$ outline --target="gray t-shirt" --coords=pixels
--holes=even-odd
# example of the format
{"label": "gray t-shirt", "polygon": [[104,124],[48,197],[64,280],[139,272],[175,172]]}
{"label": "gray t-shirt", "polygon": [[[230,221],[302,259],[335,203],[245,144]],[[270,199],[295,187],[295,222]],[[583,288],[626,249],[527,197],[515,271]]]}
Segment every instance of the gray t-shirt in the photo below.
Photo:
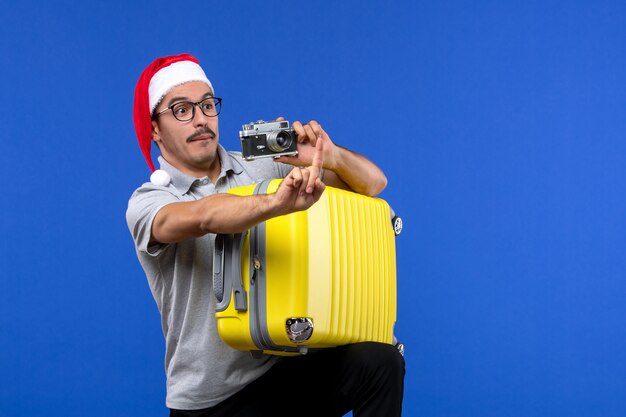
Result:
{"label": "gray t-shirt", "polygon": [[256,359],[248,352],[234,350],[222,342],[217,332],[215,313],[215,299],[212,286],[212,257],[215,235],[211,234],[167,245],[149,245],[152,223],[158,210],[167,204],[183,201],[194,201],[213,194],[225,192],[234,187],[248,185],[267,179],[285,177],[293,167],[266,159],[248,162],[243,160],[240,153],[226,151],[218,145],[218,151],[221,162],[221,174],[214,185],[207,177],[197,178],[186,176],[159,156],[160,168],[168,172],[172,180],[168,186],[159,186],[146,182],[131,195],[126,215],[128,226],[134,240],[138,258],[145,272],[153,295],[161,315],[161,322],[166,344],[165,367],[167,382],[167,407],[178,409],[197,409],[211,407],[227,398],[264,373],[272,366],[277,358],[266,356]]}

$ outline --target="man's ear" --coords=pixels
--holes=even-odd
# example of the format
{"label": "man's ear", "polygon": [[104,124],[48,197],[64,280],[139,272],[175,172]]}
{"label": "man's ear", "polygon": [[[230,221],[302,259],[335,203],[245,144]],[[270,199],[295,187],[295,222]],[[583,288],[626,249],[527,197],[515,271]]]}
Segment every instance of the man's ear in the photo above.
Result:
{"label": "man's ear", "polygon": [[152,122],[152,137],[155,143],[158,145],[161,140],[159,131],[160,132],[157,122],[154,119]]}

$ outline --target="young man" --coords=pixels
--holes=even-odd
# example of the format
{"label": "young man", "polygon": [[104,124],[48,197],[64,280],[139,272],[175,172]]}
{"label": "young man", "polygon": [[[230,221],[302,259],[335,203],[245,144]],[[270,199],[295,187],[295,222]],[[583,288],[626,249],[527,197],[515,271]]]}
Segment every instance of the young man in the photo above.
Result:
{"label": "young man", "polygon": [[[167,405],[171,416],[340,416],[353,409],[355,416],[400,416],[403,393],[404,360],[394,346],[376,343],[362,343],[333,348],[298,357],[280,358],[266,355],[255,359],[247,352],[234,350],[222,342],[217,332],[212,284],[212,254],[215,233],[238,233],[272,217],[307,209],[320,198],[326,184],[374,196],[387,185],[383,172],[366,158],[334,144],[317,122],[291,124],[298,138],[298,156],[245,162],[237,152],[227,152],[219,143],[218,117],[221,102],[195,57],[185,54],[157,59],[143,72],[136,87],[134,117],[139,144],[153,173],[150,183],[143,184],[131,197],[126,215],[129,228],[160,313],[166,344]],[[268,195],[236,196],[226,193],[230,188],[255,183],[267,178],[284,178],[277,192]],[[158,146],[160,169],[155,172],[150,153],[152,140]]]}

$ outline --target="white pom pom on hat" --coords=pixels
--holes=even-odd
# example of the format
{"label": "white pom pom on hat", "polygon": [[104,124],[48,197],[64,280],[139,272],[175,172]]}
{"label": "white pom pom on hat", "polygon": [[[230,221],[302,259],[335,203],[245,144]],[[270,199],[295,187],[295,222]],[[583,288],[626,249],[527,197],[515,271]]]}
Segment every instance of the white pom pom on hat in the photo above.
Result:
{"label": "white pom pom on hat", "polygon": [[170,176],[166,171],[159,169],[160,170],[156,170],[151,174],[150,178],[150,182],[155,185],[160,186],[167,186],[171,182],[171,178]]}

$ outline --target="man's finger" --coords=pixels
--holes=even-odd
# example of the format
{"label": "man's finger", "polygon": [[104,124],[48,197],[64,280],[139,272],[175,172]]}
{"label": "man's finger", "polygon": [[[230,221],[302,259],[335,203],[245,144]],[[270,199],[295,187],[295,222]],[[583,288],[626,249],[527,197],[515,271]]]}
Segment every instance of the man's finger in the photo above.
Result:
{"label": "man's finger", "polygon": [[313,174],[310,169],[306,168],[302,170],[302,180],[301,185],[299,190],[299,194],[302,195],[309,192],[308,189],[309,185],[307,185],[311,182],[311,178],[313,178]]}
{"label": "man's finger", "polygon": [[324,133],[321,127],[321,125],[314,121],[310,122],[311,129],[312,129],[316,137],[318,137],[323,136],[323,132]]}
{"label": "man's finger", "polygon": [[317,139],[315,147],[315,152],[313,156],[312,163],[311,165],[315,167],[319,170],[320,172],[323,166],[323,155],[324,145],[325,147],[324,139],[322,135],[321,135],[317,137]]}
{"label": "man's finger", "polygon": [[294,121],[291,126],[292,128],[296,133],[297,139],[298,137],[298,142],[302,142],[303,139],[305,135],[305,133],[304,129],[302,125],[299,121]]}
{"label": "man's finger", "polygon": [[321,196],[325,188],[325,184],[318,178],[315,185],[316,185],[313,195],[316,200],[318,200]]}
{"label": "man's finger", "polygon": [[307,139],[308,137],[308,142],[315,146],[315,143],[317,136],[313,129],[309,124],[303,126]]}
{"label": "man's finger", "polygon": [[312,193],[314,189],[316,181],[319,179],[320,174],[323,164],[323,150],[324,144],[322,138],[319,136],[315,147],[315,151],[310,169],[311,174],[308,180],[306,192],[308,193]]}
{"label": "man's finger", "polygon": [[291,171],[289,175],[291,177],[293,186],[295,188],[299,188],[302,182],[303,178],[302,172],[300,168],[296,167],[291,170]]}

